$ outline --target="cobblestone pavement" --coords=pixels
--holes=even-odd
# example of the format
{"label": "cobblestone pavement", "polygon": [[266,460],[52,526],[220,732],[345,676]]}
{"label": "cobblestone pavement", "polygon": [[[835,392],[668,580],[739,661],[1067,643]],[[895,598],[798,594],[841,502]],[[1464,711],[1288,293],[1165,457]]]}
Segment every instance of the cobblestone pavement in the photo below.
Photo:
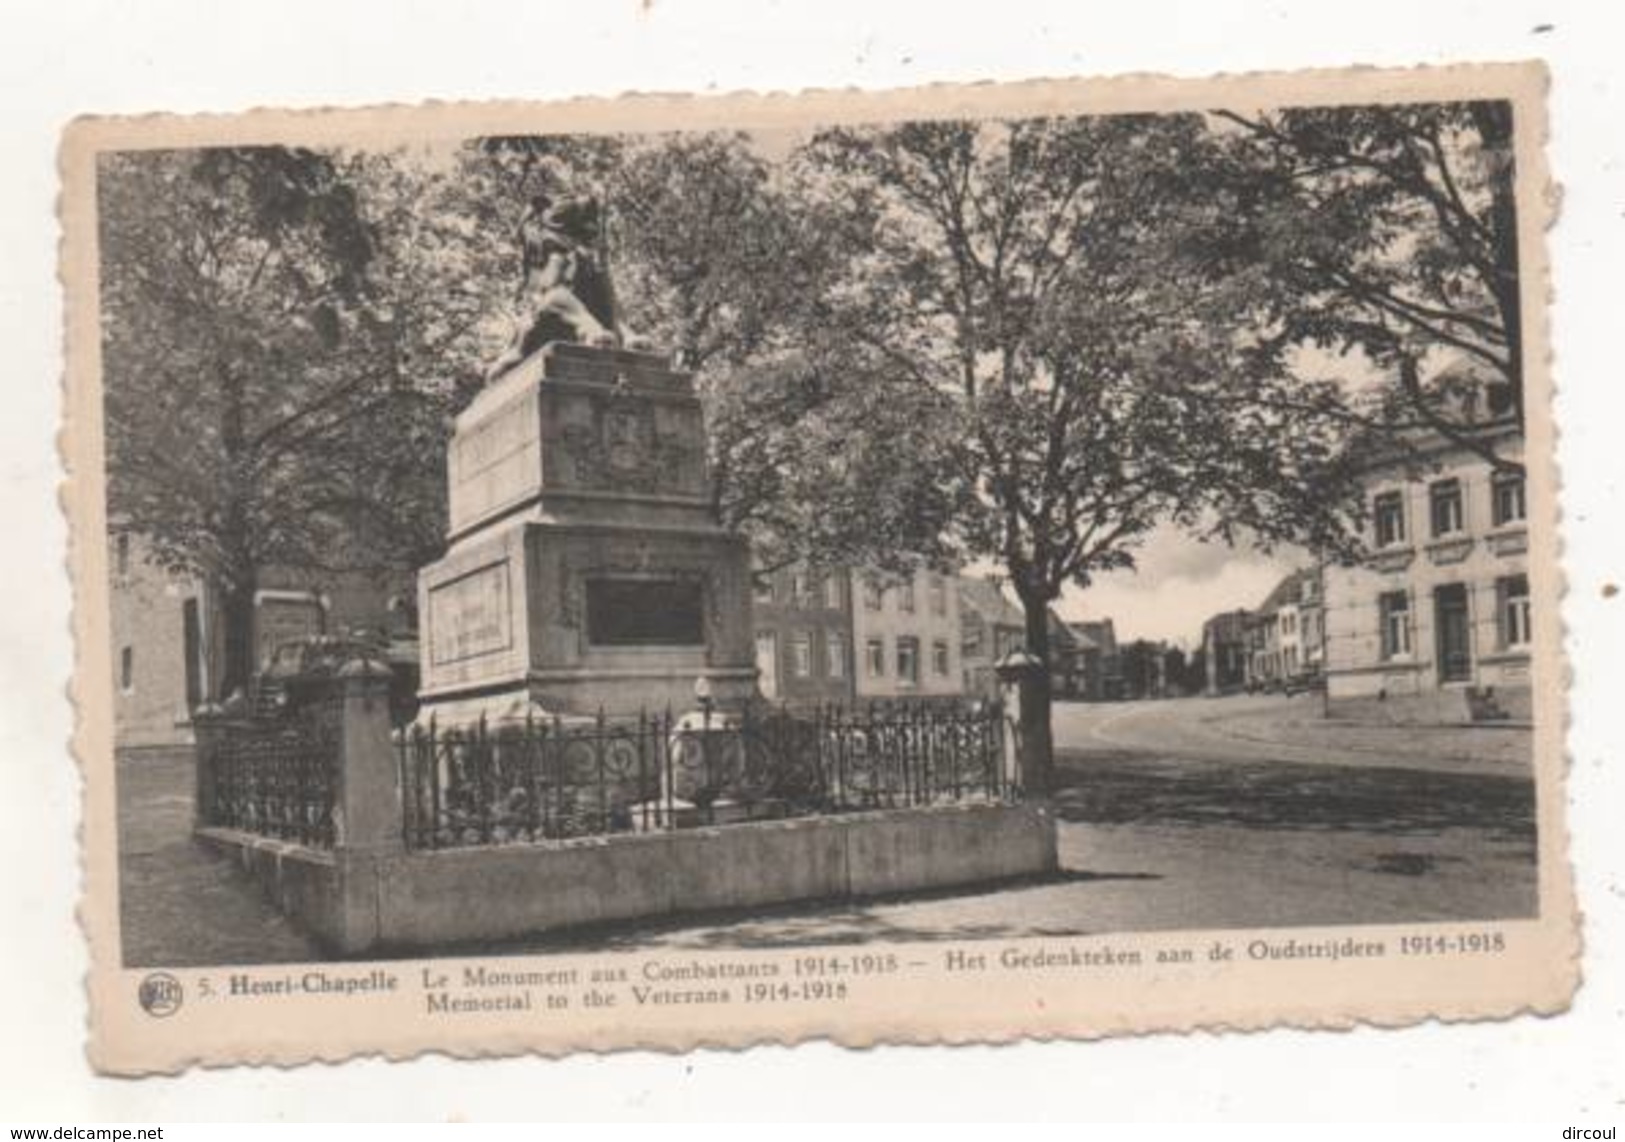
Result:
{"label": "cobblestone pavement", "polygon": [[191,753],[187,750],[143,750],[120,758],[116,770],[119,828],[120,907],[124,962],[128,967],[179,966],[307,961],[321,958],[314,945],[262,897],[256,885],[232,863],[209,853],[191,841]]}

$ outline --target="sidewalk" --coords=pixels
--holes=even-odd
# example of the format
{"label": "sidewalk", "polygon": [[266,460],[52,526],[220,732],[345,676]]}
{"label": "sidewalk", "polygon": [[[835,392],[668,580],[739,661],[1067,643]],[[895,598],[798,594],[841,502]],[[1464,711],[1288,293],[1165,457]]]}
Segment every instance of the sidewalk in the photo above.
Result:
{"label": "sidewalk", "polygon": [[151,751],[118,760],[116,773],[119,827],[119,892],[124,964],[129,967],[298,962],[323,959],[318,949],[261,895],[256,885],[232,863],[207,853],[191,840],[191,750]]}

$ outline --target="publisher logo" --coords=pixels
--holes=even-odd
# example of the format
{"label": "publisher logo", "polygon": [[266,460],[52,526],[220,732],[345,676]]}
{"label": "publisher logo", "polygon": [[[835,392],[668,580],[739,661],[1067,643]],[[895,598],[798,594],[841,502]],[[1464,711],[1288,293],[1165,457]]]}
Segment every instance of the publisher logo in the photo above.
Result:
{"label": "publisher logo", "polygon": [[155,972],[144,977],[138,988],[138,1001],[143,1010],[153,1017],[160,1018],[172,1015],[181,1007],[183,995],[182,985],[178,979],[169,973]]}

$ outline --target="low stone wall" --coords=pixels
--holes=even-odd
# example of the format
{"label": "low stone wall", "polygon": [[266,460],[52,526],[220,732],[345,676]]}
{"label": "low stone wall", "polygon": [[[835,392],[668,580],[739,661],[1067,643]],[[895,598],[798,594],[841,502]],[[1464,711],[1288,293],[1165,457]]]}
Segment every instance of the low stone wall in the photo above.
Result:
{"label": "low stone wall", "polygon": [[757,823],[537,845],[500,846],[431,852],[321,853],[217,829],[199,832],[209,844],[232,849],[278,903],[327,945],[344,954],[496,939],[606,922],[802,901],[839,899],[979,883],[1052,872],[1057,868],[1055,820],[1045,808],[1032,805],[958,805]]}
{"label": "low stone wall", "polygon": [[345,925],[344,887],[336,854],[276,840],[235,829],[205,827],[197,830],[194,837],[209,850],[234,860],[259,883],[266,896],[286,914],[296,918],[309,931],[335,946],[342,944]]}

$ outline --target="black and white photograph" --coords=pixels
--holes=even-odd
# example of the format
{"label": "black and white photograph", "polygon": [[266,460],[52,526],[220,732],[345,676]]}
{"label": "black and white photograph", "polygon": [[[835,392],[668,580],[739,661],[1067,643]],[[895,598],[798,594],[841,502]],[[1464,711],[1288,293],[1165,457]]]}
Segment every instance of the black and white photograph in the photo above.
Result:
{"label": "black and white photograph", "polygon": [[1139,108],[1068,99],[955,114],[948,99],[710,122],[569,130],[514,109],[474,124],[395,112],[362,129],[268,131],[86,136],[102,501],[95,506],[104,612],[109,804],[116,842],[115,951],[145,1017],[273,996],[413,991],[414,1019],[497,1018],[604,1003],[610,1020],[779,1017],[824,1028],[896,987],[1068,989],[1068,980],[1277,968],[1482,973],[1488,1011],[1566,1002],[1570,914],[1551,742],[1562,716],[1542,285],[1538,70],[1512,68],[1320,101],[1274,102],[1246,83]]}

